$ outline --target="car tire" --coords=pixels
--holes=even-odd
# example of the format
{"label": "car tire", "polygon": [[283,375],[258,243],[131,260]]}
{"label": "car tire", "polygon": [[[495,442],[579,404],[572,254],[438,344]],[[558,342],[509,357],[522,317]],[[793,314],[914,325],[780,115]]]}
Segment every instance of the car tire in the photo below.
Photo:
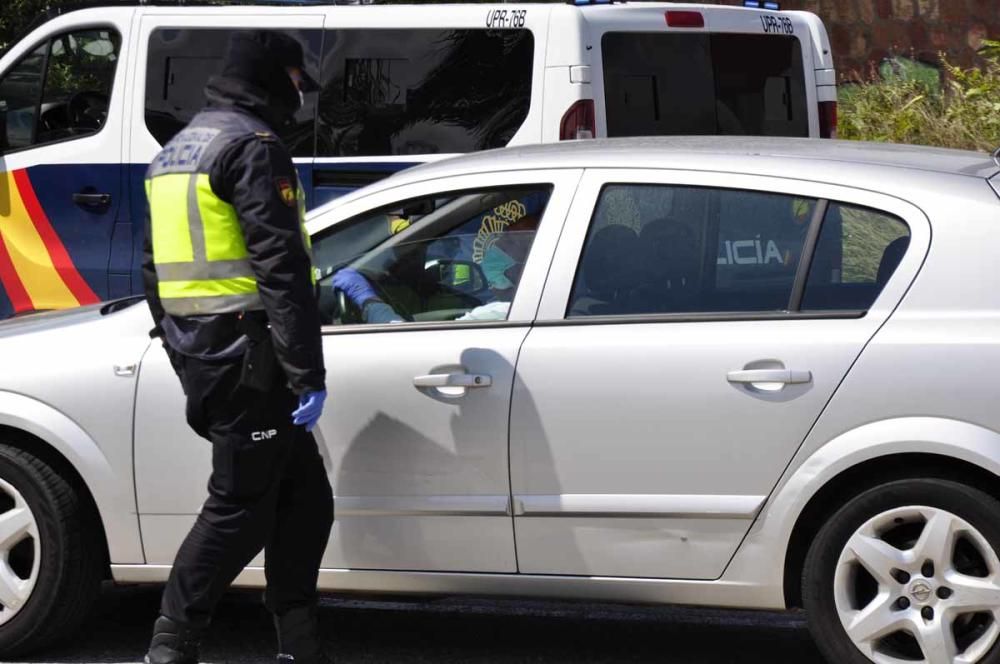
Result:
{"label": "car tire", "polygon": [[867,664],[871,662],[910,660],[930,664],[951,663],[957,655],[970,654],[978,664],[1000,664],[1000,625],[975,607],[969,578],[1000,577],[1000,501],[982,491],[954,481],[939,479],[903,479],[872,488],[851,499],[822,527],[808,551],[803,570],[803,604],[808,614],[810,630],[820,650],[831,663],[842,664]]}
{"label": "car tire", "polygon": [[12,606],[0,603],[0,658],[4,659],[49,645],[71,635],[84,619],[100,591],[103,564],[96,520],[73,486],[39,458],[25,451],[0,444],[0,525],[0,550],[0,597],[6,597]]}

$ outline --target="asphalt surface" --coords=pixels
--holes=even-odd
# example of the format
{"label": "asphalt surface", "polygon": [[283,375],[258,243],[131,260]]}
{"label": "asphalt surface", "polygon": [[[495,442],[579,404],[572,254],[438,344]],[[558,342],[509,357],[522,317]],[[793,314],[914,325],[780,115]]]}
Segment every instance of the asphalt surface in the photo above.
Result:
{"label": "asphalt surface", "polygon": [[[822,661],[799,614],[707,610],[672,607],[628,607],[607,605],[456,599],[421,601],[324,598],[319,618],[337,664],[529,664],[655,663],[660,664],[818,664]],[[158,607],[159,589],[141,587],[106,590],[84,629],[70,641],[22,662],[57,664],[96,664],[140,662]],[[225,599],[202,650],[202,661],[213,664],[225,662],[252,664],[273,663],[274,637],[269,617],[259,604],[259,593],[233,593]]]}

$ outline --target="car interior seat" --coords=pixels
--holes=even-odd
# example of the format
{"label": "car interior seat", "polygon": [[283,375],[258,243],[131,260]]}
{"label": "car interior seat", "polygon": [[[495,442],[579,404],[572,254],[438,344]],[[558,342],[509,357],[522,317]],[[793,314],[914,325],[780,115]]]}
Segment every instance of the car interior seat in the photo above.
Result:
{"label": "car interior seat", "polygon": [[630,313],[630,297],[639,276],[636,259],[640,243],[639,236],[632,228],[619,224],[611,224],[597,232],[588,243],[585,250],[578,282],[584,285],[581,293],[578,286],[574,289],[577,294],[570,308],[570,316],[607,315]]}

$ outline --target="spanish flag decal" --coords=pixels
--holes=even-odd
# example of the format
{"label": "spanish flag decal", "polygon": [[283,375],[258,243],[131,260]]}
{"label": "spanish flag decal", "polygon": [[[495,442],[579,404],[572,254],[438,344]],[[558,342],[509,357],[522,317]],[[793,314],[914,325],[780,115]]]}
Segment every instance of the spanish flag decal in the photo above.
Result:
{"label": "spanish flag decal", "polygon": [[77,270],[64,246],[41,207],[26,171],[22,170],[0,173],[0,281],[13,305],[15,313],[37,310],[68,308],[98,302],[99,299]]}

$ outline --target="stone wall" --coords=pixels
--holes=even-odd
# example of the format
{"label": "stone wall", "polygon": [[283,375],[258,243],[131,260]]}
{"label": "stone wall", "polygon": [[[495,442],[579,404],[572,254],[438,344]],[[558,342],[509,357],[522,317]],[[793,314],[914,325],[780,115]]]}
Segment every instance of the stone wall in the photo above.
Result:
{"label": "stone wall", "polygon": [[[939,52],[944,52],[952,62],[965,66],[973,65],[977,61],[976,51],[985,37],[1000,40],[1000,0],[780,0],[782,9],[802,9],[816,13],[823,19],[830,36],[837,69],[841,77],[852,78],[858,73],[867,74],[871,62],[877,63],[887,56],[898,55],[937,65]],[[743,4],[741,0],[726,4]]]}

